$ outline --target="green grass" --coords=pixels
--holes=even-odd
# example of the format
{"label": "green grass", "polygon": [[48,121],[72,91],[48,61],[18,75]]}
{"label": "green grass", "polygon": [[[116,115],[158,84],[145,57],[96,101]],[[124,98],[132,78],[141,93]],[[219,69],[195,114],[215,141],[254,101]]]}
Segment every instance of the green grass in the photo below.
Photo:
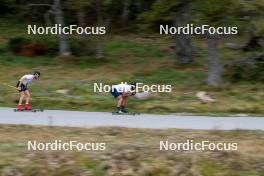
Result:
{"label": "green grass", "polygon": [[[223,114],[244,113],[264,115],[264,96],[263,92],[264,86],[262,83],[225,83],[222,88],[211,88],[205,85],[207,65],[206,60],[206,49],[202,40],[195,40],[198,49],[198,53],[193,64],[185,67],[176,67],[175,62],[174,52],[168,48],[172,40],[158,36],[147,38],[135,35],[119,36],[106,36],[104,39],[104,49],[106,58],[101,60],[95,59],[93,55],[77,56],[65,58],[52,56],[26,57],[15,55],[7,50],[7,45],[10,38],[21,36],[31,38],[37,41],[44,41],[47,43],[56,41],[56,36],[27,36],[24,31],[25,29],[18,25],[0,26],[1,31],[0,38],[0,68],[1,72],[0,77],[0,81],[11,85],[15,85],[17,81],[22,75],[30,72],[34,69],[40,70],[42,74],[40,80],[36,81],[29,87],[32,94],[32,106],[37,108],[52,109],[69,109],[91,111],[113,111],[116,103],[109,93],[93,93],[93,83],[97,82],[102,82],[106,84],[117,84],[123,81],[129,81],[134,80],[148,84],[170,84],[174,87],[172,93],[152,93],[149,100],[128,100],[128,108],[132,111],[136,111],[152,113],[170,113],[185,112],[203,114]],[[16,107],[18,96],[16,91],[6,86],[0,85],[0,106]],[[205,91],[216,97],[217,101],[213,103],[203,104],[197,99],[195,95],[197,91]],[[220,51],[224,61],[233,57],[238,59],[238,54],[229,52],[221,46]],[[66,89],[70,91],[66,96],[55,92],[60,89]]]}
{"label": "green grass", "polygon": [[[259,131],[212,131],[186,130],[153,130],[118,128],[94,128],[90,129],[74,128],[52,127],[43,127],[0,125],[0,174],[7,175],[11,173],[24,176],[35,175],[63,175],[67,176],[76,174],[81,175],[101,176],[105,175],[136,176],[142,176],[149,175],[156,176],[179,175],[228,176],[262,176],[264,172],[263,167],[264,158],[263,145],[263,132]],[[192,140],[199,142],[205,140],[213,142],[238,142],[238,151],[193,151],[189,152],[177,151],[159,151],[159,144],[160,140],[167,140],[170,142],[186,142],[186,140]],[[57,139],[65,142],[69,141],[106,143],[106,151],[27,151],[27,141],[31,141],[35,140],[39,142],[52,142]]]}
{"label": "green grass", "polygon": [[124,52],[125,54],[125,58],[127,55],[131,55],[139,57],[153,57],[153,59],[158,58],[164,57],[166,54],[161,52],[158,50],[156,49],[162,44],[155,41],[152,42],[154,43],[149,43],[153,41],[149,41],[146,43],[147,42],[138,41],[135,39],[131,41],[131,40],[116,36],[118,37],[114,38],[113,37],[113,41],[110,41],[105,44],[105,52],[109,53],[109,55],[114,56],[124,56]]}

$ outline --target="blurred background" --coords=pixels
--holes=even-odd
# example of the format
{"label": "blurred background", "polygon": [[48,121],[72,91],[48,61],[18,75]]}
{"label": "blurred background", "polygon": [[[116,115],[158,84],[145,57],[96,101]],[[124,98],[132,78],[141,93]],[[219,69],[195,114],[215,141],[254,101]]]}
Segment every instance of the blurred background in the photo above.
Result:
{"label": "blurred background", "polygon": [[[173,84],[173,93],[153,93],[148,99],[139,101],[130,101],[128,106],[134,110],[151,113],[181,112],[215,114],[235,113],[264,114],[263,89],[264,73],[263,66],[263,44],[264,24],[263,15],[264,3],[260,0],[234,0],[228,1],[212,0],[204,1],[196,0],[192,1],[170,0],[76,0],[41,0],[1,0],[0,10],[1,14],[0,32],[0,54],[1,82],[14,85],[21,76],[34,70],[40,70],[42,74],[41,79],[35,82],[31,87],[33,101],[31,105],[37,108],[54,109],[72,109],[94,111],[111,111],[115,106],[112,98],[109,93],[93,93],[93,83],[117,84],[123,81],[135,81],[147,84]],[[201,35],[159,35],[159,25],[184,26],[189,23],[198,26],[205,24],[212,26],[237,26],[239,34],[231,35],[209,37]],[[106,35],[27,35],[27,25],[52,26],[59,23],[66,26],[73,24],[80,26],[104,26],[108,29]],[[0,105],[15,107],[17,99],[17,92],[2,84],[0,91]],[[212,103],[207,103],[196,96],[197,92],[202,92],[217,100]]]}
{"label": "blurred background", "polygon": [[[40,70],[41,78],[30,86],[33,108],[96,111],[113,111],[115,107],[114,98],[108,93],[93,93],[93,83],[116,84],[126,81],[135,81],[147,84],[171,84],[173,88],[171,93],[153,93],[145,100],[132,99],[128,101],[128,110],[149,113],[188,113],[212,115],[251,114],[262,116],[264,112],[264,54],[263,50],[264,20],[264,0],[91,0],[0,0],[0,107],[16,107],[19,93],[8,85],[14,86],[22,75],[29,73],[33,70]],[[153,130],[117,128],[101,128],[91,129],[0,125],[0,175],[11,176],[84,175],[169,176],[211,176],[215,175],[240,176],[264,176],[263,131],[227,131],[167,130]],[[172,142],[184,142],[188,139],[213,141],[238,142],[239,150],[235,152],[217,151],[197,152],[193,151],[183,152],[162,152],[158,150],[160,140],[168,140]],[[31,140],[51,142],[57,139],[64,141],[76,140],[80,142],[107,142],[107,150],[103,152],[49,151],[30,152],[26,150],[26,141]],[[159,25],[184,26],[189,23],[198,26],[205,24],[212,26],[237,26],[239,33],[235,35],[218,36],[188,35],[159,35]],[[27,35],[27,25],[52,26],[59,23],[67,26],[73,24],[80,26],[107,26],[107,35]]]}

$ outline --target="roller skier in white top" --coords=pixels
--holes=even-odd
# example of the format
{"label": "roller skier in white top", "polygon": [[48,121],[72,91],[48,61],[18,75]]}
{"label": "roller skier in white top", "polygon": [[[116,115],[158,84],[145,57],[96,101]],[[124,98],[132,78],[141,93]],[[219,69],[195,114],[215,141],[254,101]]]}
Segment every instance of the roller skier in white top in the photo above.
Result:
{"label": "roller skier in white top", "polygon": [[25,110],[31,110],[29,103],[30,103],[30,93],[27,87],[28,85],[28,84],[32,83],[33,80],[39,79],[40,75],[40,72],[36,71],[35,70],[32,74],[28,74],[21,77],[16,86],[18,91],[20,92],[20,97],[19,102],[17,107],[17,111],[18,110],[22,111],[23,110],[22,106],[24,99],[26,99],[25,108]]}

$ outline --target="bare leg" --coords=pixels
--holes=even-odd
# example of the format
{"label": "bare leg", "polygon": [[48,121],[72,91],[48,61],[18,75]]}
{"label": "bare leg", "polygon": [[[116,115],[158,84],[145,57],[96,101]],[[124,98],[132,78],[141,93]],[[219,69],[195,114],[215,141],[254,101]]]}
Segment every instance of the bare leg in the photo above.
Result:
{"label": "bare leg", "polygon": [[120,94],[117,98],[117,107],[121,107],[122,105],[123,100],[123,96],[121,95]]}
{"label": "bare leg", "polygon": [[28,90],[25,91],[26,99],[26,104],[29,104],[30,102],[30,94]]}
{"label": "bare leg", "polygon": [[121,106],[123,106],[124,108],[126,101],[126,97],[123,97],[121,104]]}
{"label": "bare leg", "polygon": [[21,92],[21,94],[18,105],[22,105],[23,101],[25,97],[25,93],[23,92]]}

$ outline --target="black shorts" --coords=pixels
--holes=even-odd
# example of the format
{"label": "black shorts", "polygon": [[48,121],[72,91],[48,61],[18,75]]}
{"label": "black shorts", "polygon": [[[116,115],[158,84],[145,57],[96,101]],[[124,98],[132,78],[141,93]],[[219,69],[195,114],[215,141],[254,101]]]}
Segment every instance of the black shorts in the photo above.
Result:
{"label": "black shorts", "polygon": [[[21,90],[18,91],[21,92],[28,90],[27,87],[27,85],[25,85],[22,83],[20,87],[21,87]],[[16,86],[18,89],[18,87],[20,83],[20,82],[19,80]]]}

